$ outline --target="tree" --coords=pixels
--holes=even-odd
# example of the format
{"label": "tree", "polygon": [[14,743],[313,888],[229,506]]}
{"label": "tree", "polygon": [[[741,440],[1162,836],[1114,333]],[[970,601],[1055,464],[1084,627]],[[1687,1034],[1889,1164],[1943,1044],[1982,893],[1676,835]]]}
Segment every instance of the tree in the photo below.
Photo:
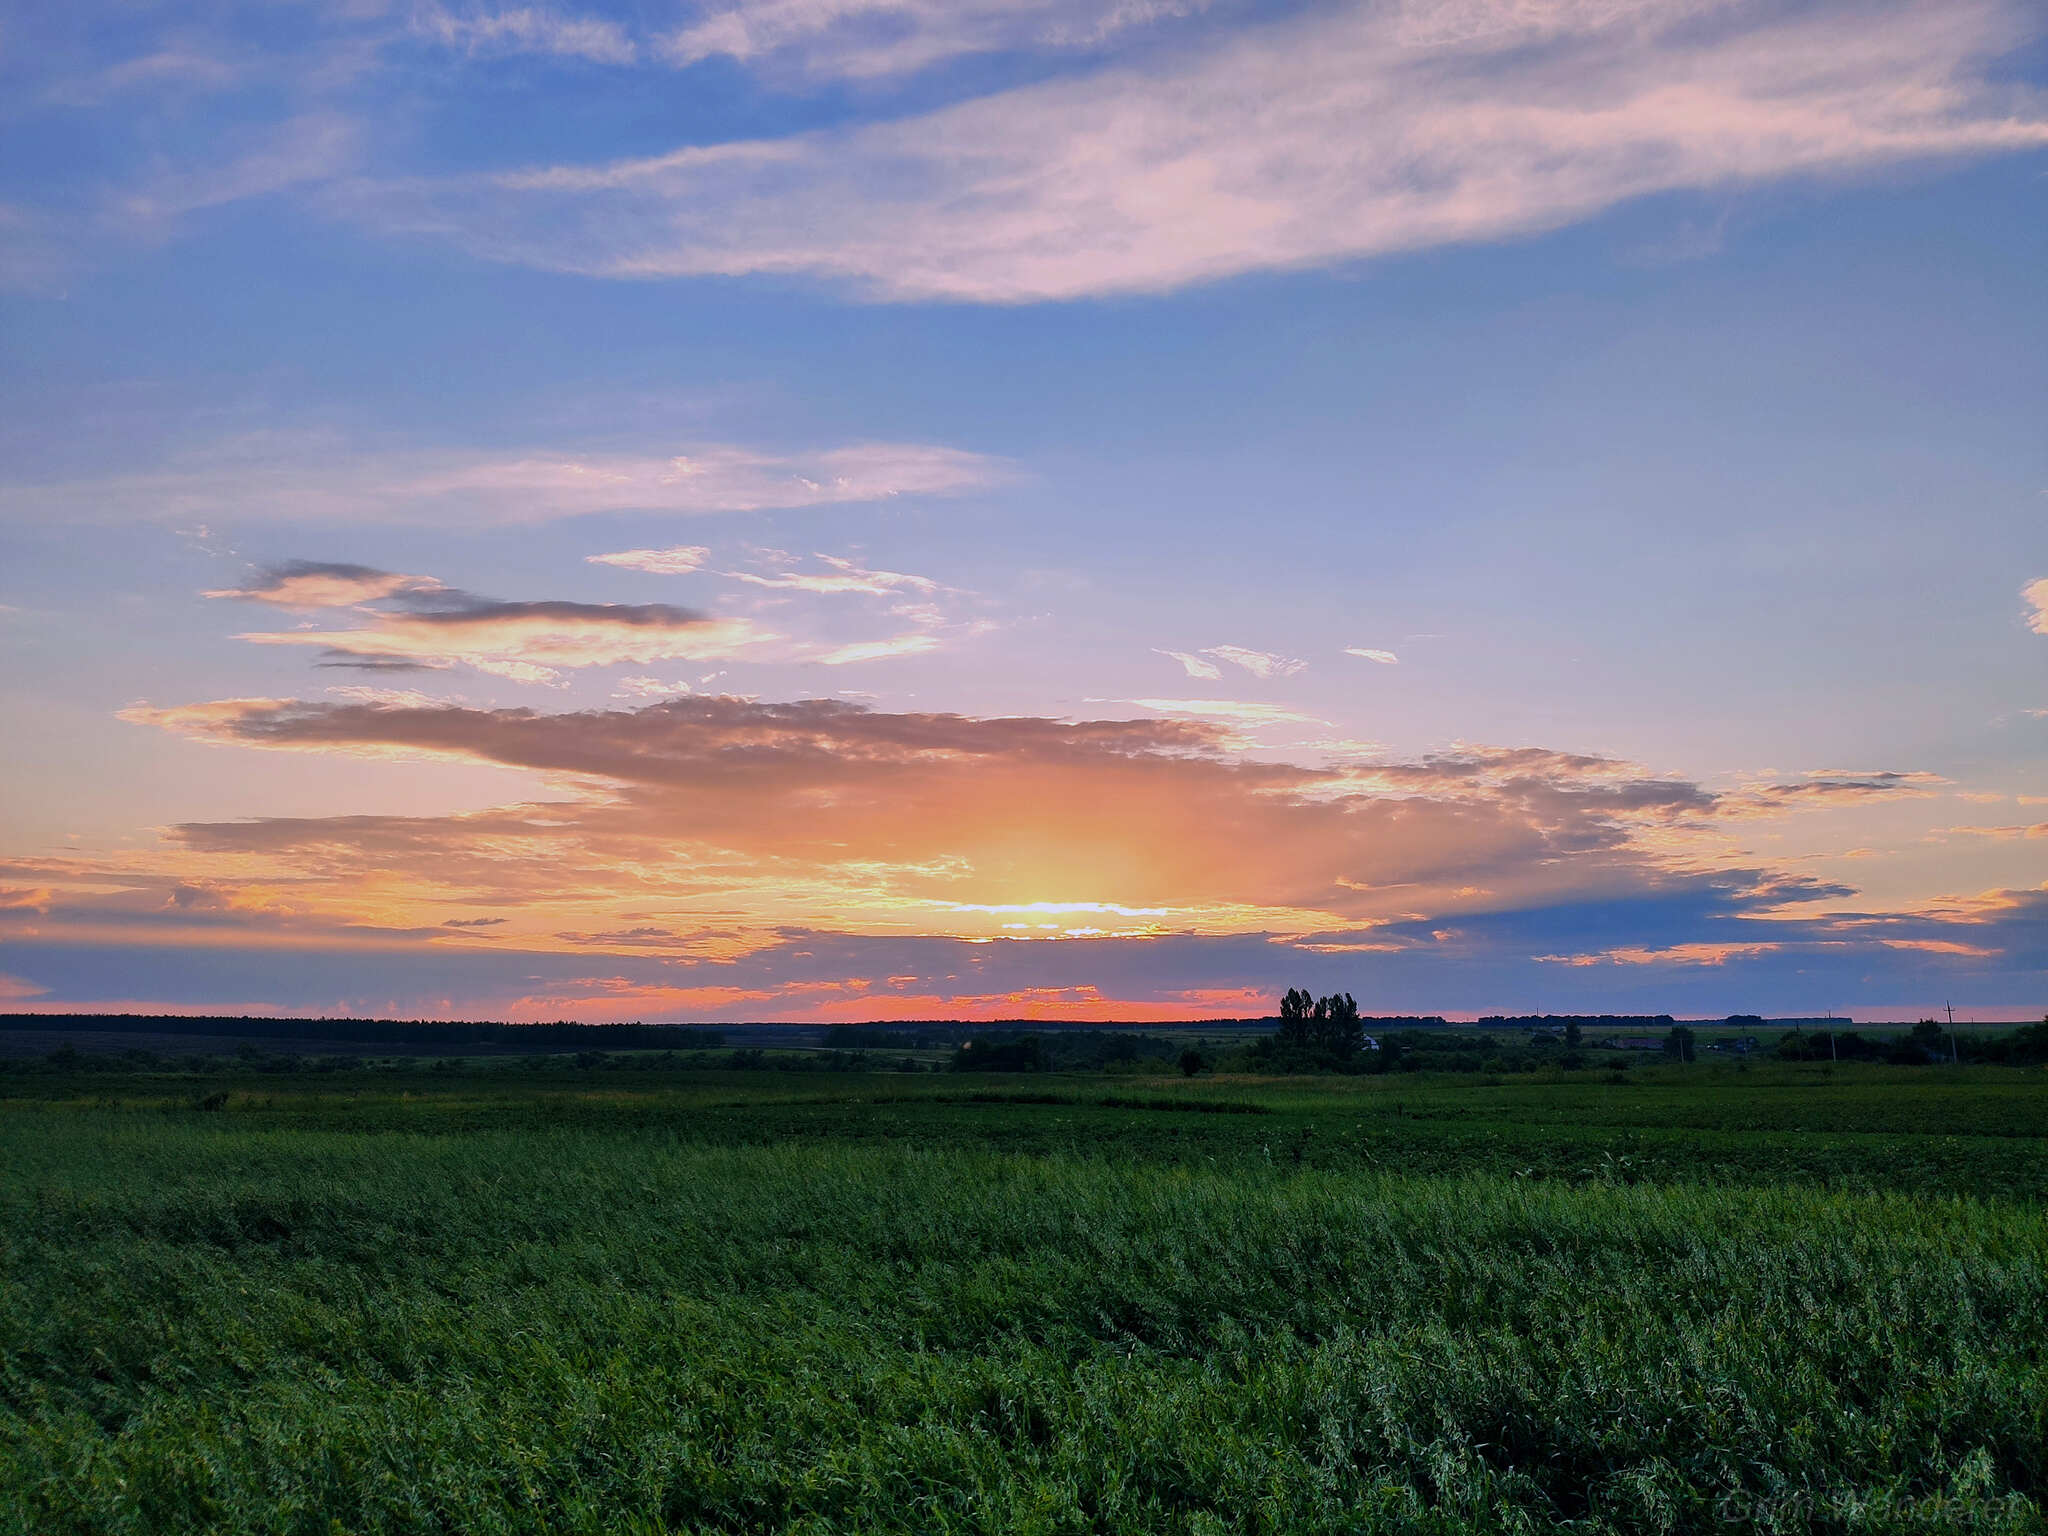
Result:
{"label": "tree", "polygon": [[1665,1036],[1664,1047],[1665,1054],[1680,1062],[1689,1063],[1695,1060],[1695,1044],[1693,1032],[1689,1027],[1679,1025],[1673,1027]]}
{"label": "tree", "polygon": [[1581,1026],[1577,1019],[1567,1021],[1564,1032],[1564,1043],[1567,1049],[1576,1051],[1581,1048],[1583,1036]]}
{"label": "tree", "polygon": [[1183,1075],[1191,1078],[1199,1073],[1207,1064],[1200,1051],[1193,1047],[1188,1047],[1182,1051],[1178,1059],[1178,1064]]}
{"label": "tree", "polygon": [[1044,1039],[1036,1034],[1007,1039],[969,1039],[956,1050],[951,1066],[954,1071],[1028,1072],[1046,1070],[1051,1066]]}
{"label": "tree", "polygon": [[1938,1062],[1951,1053],[1941,1025],[1936,1020],[1929,1018],[1918,1021],[1906,1037],[1907,1056],[1909,1060]]}
{"label": "tree", "polygon": [[1362,1048],[1364,1033],[1356,1000],[1349,993],[1332,995],[1316,1001],[1311,1024],[1313,1042],[1318,1049],[1341,1059],[1348,1059]]}
{"label": "tree", "polygon": [[1305,1047],[1312,1043],[1310,1024],[1314,1002],[1307,990],[1290,988],[1283,997],[1280,1010],[1280,1028],[1278,1034],[1281,1045]]}

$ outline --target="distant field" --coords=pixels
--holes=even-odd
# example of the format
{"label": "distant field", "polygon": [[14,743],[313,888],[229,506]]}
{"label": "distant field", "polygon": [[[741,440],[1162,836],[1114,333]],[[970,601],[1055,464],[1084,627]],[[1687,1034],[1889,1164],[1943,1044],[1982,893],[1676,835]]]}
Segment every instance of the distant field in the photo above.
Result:
{"label": "distant field", "polygon": [[1605,1072],[1313,1079],[532,1071],[496,1061],[463,1070],[283,1077],[47,1076],[0,1081],[0,1529],[28,1531],[925,1531],[2042,1530],[2048,1457],[2048,1072],[1995,1068],[1640,1066]]}

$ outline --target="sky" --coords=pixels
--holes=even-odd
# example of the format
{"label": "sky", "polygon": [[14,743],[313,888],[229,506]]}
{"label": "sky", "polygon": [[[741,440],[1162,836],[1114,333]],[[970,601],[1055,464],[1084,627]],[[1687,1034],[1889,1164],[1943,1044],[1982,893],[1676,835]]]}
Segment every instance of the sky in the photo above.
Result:
{"label": "sky", "polygon": [[642,0],[610,7],[475,0],[91,0],[0,17],[0,1009],[598,1020],[1175,1019],[1266,1015],[1286,987],[1353,993],[1367,1014],[1601,1012],[2032,1019],[2048,1008],[2048,21],[2029,0]]}

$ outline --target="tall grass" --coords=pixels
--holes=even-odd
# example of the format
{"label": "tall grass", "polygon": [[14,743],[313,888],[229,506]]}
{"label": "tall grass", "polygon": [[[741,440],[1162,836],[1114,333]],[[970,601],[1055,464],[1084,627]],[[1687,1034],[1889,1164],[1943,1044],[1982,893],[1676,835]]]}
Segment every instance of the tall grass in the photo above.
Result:
{"label": "tall grass", "polygon": [[536,1130],[447,1136],[252,1129],[224,1117],[68,1112],[0,1120],[0,1526],[26,1531],[891,1531],[2038,1530],[2048,1465],[2048,1230],[2037,1206],[1822,1191],[1416,1176],[1245,1163],[1222,1168],[880,1145],[690,1146],[656,1134]]}

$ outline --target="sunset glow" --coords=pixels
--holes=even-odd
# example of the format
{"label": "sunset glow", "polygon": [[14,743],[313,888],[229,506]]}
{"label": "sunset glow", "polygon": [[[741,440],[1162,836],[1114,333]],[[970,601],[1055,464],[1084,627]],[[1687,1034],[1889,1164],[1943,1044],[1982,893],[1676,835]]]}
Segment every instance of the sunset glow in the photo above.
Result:
{"label": "sunset glow", "polygon": [[390,6],[154,9],[117,35],[52,7],[7,32],[19,148],[0,210],[9,448],[0,495],[0,632],[8,745],[0,813],[0,1008],[605,1020],[1179,1019],[1265,1015],[1285,986],[1354,993],[1367,1013],[1618,1012],[2039,1016],[2048,977],[2048,287],[2041,282],[2040,191],[2048,163],[2043,13],[2008,0],[1765,7],[1464,0],[1264,7],[873,4],[621,10]]}

